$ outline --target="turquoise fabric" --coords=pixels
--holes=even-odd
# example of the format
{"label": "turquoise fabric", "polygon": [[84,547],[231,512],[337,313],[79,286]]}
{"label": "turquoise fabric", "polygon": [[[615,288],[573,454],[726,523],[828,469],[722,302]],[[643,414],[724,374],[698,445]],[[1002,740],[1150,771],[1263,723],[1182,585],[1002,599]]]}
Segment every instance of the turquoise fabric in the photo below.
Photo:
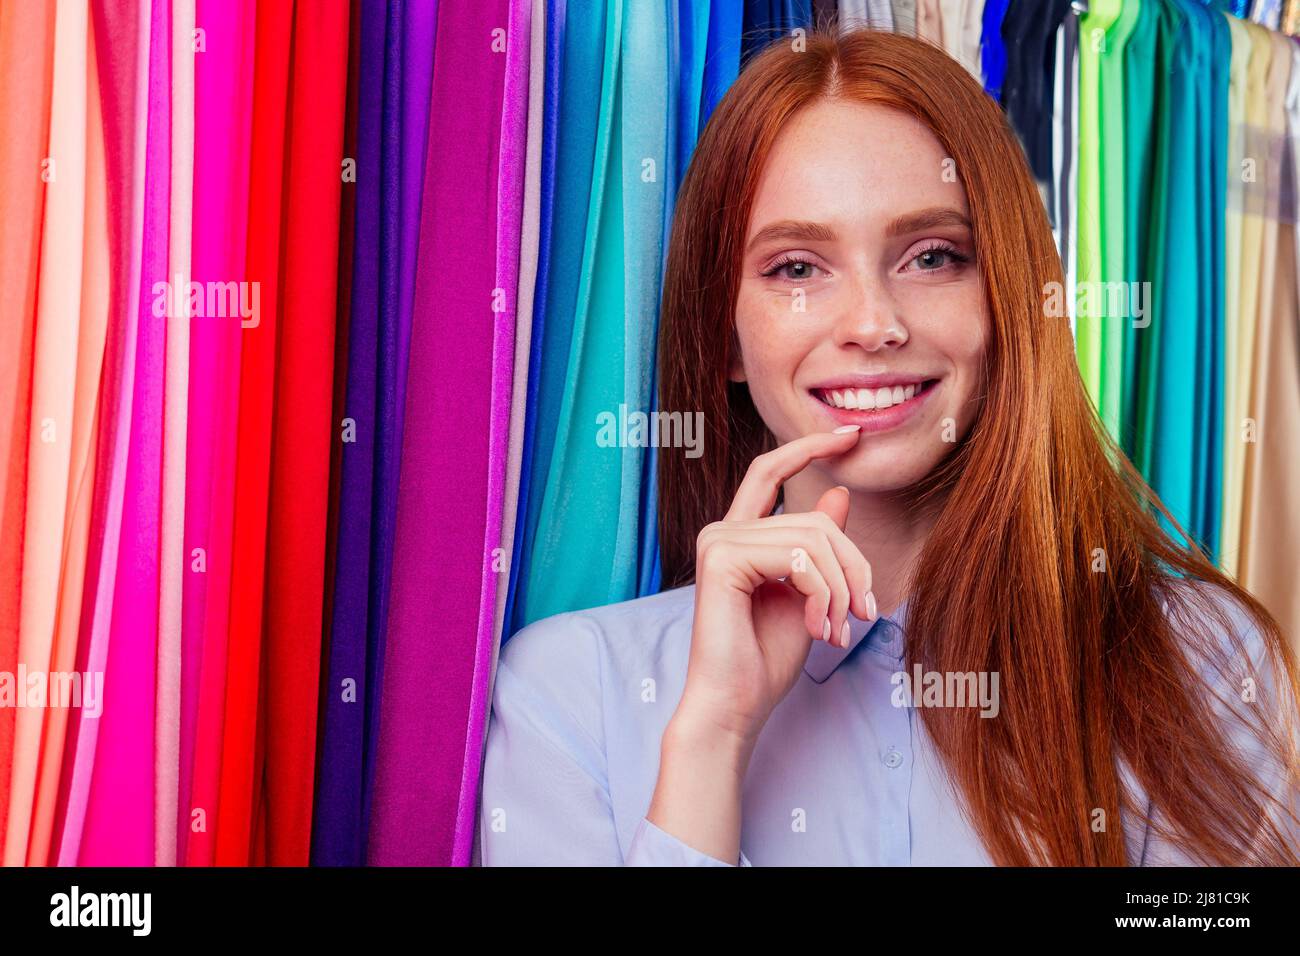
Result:
{"label": "turquoise fabric", "polygon": [[526,449],[527,482],[521,473],[520,501],[524,506],[514,563],[518,568],[511,615],[503,639],[536,618],[528,608],[528,596],[536,576],[530,559],[536,540],[555,441],[559,412],[566,386],[567,358],[570,349],[587,226],[587,209],[591,191],[605,49],[605,9],[597,4],[581,16],[556,18],[551,25],[562,33],[563,63],[559,66],[558,116],[552,181],[543,181],[543,192],[553,191],[551,227],[540,232],[544,255],[539,257],[538,293],[534,304],[535,330],[540,326],[541,337],[534,336],[533,348],[537,353],[536,396],[527,409],[531,446]]}

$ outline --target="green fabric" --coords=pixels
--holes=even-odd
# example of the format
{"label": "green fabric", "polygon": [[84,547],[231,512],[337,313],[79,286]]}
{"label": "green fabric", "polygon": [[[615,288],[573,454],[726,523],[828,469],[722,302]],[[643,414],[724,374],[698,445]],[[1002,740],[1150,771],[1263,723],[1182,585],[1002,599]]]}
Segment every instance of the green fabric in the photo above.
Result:
{"label": "green fabric", "polygon": [[1100,72],[1100,50],[1105,46],[1106,32],[1120,11],[1116,0],[1096,0],[1091,11],[1080,19],[1077,170],[1077,292],[1075,321],[1076,351],[1085,388],[1096,407],[1101,408],[1102,299],[1098,295],[1102,272]]}
{"label": "green fabric", "polygon": [[1139,4],[1134,0],[1102,0],[1097,10],[1107,16],[1117,11],[1100,53],[1101,211],[1101,277],[1107,288],[1120,291],[1119,311],[1108,308],[1102,321],[1100,367],[1102,420],[1113,438],[1120,441],[1123,398],[1130,381],[1124,377],[1124,349],[1126,330],[1136,318],[1133,314],[1139,302],[1129,283],[1137,281],[1138,276],[1129,270],[1126,253],[1128,236],[1125,200],[1126,175],[1124,68],[1125,49],[1139,21]]}

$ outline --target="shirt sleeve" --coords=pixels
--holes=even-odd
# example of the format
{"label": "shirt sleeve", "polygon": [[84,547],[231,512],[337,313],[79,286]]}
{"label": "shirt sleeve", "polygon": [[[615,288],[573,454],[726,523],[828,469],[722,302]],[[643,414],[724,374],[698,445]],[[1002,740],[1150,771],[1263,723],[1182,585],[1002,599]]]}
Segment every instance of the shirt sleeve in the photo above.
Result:
{"label": "shirt sleeve", "polygon": [[[723,866],[732,865],[695,850],[642,817],[623,856],[609,786],[602,728],[598,657],[590,624],[569,613],[529,625],[510,640],[499,658],[484,756],[479,828],[481,860],[483,866]],[[742,853],[739,865],[751,865]]]}
{"label": "shirt sleeve", "polygon": [[[1300,795],[1294,774],[1289,772],[1284,762],[1260,740],[1254,727],[1290,728],[1294,740],[1297,703],[1269,655],[1264,637],[1236,601],[1227,604],[1227,614],[1239,639],[1223,641],[1223,658],[1212,661],[1201,660],[1201,673],[1214,698],[1213,711],[1224,728],[1224,742],[1275,801],[1267,810],[1289,842],[1300,848],[1300,828],[1295,821],[1300,815]],[[1153,827],[1149,829],[1139,865],[1146,866],[1197,866],[1205,863],[1192,858]],[[1163,825],[1168,821],[1157,808],[1156,817]]]}

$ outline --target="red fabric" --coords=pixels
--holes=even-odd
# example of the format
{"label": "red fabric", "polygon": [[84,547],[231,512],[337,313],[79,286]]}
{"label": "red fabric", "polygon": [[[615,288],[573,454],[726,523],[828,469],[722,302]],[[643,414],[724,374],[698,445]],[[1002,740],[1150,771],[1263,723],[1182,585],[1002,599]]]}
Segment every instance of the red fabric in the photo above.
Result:
{"label": "red fabric", "polygon": [[241,329],[242,340],[232,554],[234,569],[230,600],[224,731],[216,833],[215,864],[226,866],[249,865],[253,807],[260,782],[254,779],[255,737],[257,731],[267,514],[276,349],[276,326],[283,170],[292,16],[290,4],[262,3],[257,7],[247,248],[247,278],[259,286],[258,324]]}
{"label": "red fabric", "polygon": [[266,861],[271,865],[306,865],[309,861],[320,665],[331,442],[338,439],[331,418],[336,311],[336,280],[350,13],[347,0],[320,0],[296,6],[289,114],[288,162],[279,361],[277,369],[267,552],[265,765]]}

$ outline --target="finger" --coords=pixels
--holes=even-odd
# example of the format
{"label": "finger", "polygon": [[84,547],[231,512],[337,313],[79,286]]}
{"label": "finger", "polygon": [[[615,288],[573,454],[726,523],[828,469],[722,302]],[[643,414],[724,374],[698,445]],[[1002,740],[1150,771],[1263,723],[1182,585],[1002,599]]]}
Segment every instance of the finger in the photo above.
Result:
{"label": "finger", "polygon": [[814,511],[826,514],[841,534],[831,537],[851,587],[853,613],[862,621],[874,617],[875,607],[874,597],[871,593],[872,585],[872,576],[870,564],[857,546],[843,532],[846,527],[850,506],[850,494],[847,487],[842,485],[826,490],[815,505]]}
{"label": "finger", "polygon": [[701,545],[706,548],[715,540],[734,541],[748,547],[777,545],[786,549],[787,567],[783,575],[809,563],[814,564],[829,588],[830,600],[824,611],[830,626],[830,644],[847,647],[849,627],[846,619],[853,606],[850,581],[830,540],[828,531],[843,535],[825,515],[805,514],[806,526],[783,525],[765,522],[746,523],[747,527],[741,528],[732,523],[718,522],[707,527],[701,534]]}
{"label": "finger", "polygon": [[833,457],[845,453],[855,446],[860,436],[860,426],[841,426],[845,431],[820,432],[807,435],[758,456],[753,460],[732,501],[731,506],[723,520],[750,520],[767,516],[773,508],[780,486],[791,477],[801,471],[814,459]]}
{"label": "finger", "polygon": [[825,532],[849,586],[851,612],[861,620],[871,620],[876,616],[870,603],[875,599],[866,597],[873,587],[873,572],[870,564],[857,545],[827,513],[818,511],[788,513],[747,521],[716,522],[702,530],[701,537],[716,533],[725,536],[732,530],[746,530],[773,527],[819,528]]}
{"label": "finger", "polygon": [[780,544],[757,544],[730,538],[716,538],[701,545],[697,560],[700,574],[727,576],[737,573],[746,592],[751,594],[766,582],[783,582],[805,596],[804,619],[805,628],[811,639],[824,640],[828,634],[834,636],[829,626],[828,611],[831,599],[830,589],[815,563],[810,562],[797,566],[792,565],[791,548]]}

